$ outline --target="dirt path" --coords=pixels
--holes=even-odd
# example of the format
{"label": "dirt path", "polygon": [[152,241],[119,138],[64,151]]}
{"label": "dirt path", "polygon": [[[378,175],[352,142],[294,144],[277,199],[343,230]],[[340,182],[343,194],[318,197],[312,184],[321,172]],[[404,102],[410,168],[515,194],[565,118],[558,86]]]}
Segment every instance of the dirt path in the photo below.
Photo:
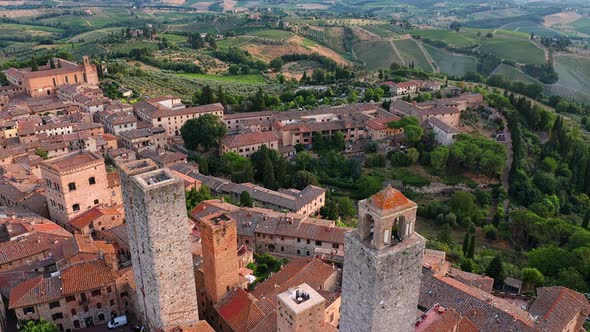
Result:
{"label": "dirt path", "polygon": [[392,47],[396,55],[401,62],[403,66],[406,66],[406,64],[404,60],[399,52],[397,48],[392,40],[390,40],[391,47]]}
{"label": "dirt path", "polygon": [[429,53],[424,47],[420,41],[416,41],[416,42],[418,46],[421,50],[427,59],[433,71],[439,73],[439,72],[438,68],[434,65],[434,62]]}

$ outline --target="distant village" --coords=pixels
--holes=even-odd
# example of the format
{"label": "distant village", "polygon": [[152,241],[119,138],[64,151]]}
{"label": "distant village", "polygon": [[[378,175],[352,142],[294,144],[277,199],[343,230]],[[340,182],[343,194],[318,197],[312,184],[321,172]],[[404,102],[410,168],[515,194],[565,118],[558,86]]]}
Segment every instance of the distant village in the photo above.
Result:
{"label": "distant village", "polygon": [[[55,323],[62,332],[102,325],[121,315],[133,317],[149,331],[404,331],[554,331],[581,332],[590,307],[585,295],[561,286],[538,288],[536,300],[521,295],[522,281],[507,278],[505,293],[492,290],[494,279],[454,268],[443,252],[425,249],[425,239],[415,232],[417,204],[390,186],[358,203],[358,229],[343,227],[318,215],[326,200],[326,189],[311,184],[301,190],[289,188],[271,190],[253,183],[236,183],[227,179],[203,174],[181,143],[180,130],[187,121],[208,114],[220,118],[228,132],[219,142],[219,155],[232,151],[246,158],[265,146],[291,161],[297,154],[296,146],[311,147],[315,132],[328,137],[340,131],[347,142],[345,153],[359,153],[355,146],[370,139],[386,150],[395,141],[403,141],[404,130],[389,125],[413,115],[424,129],[433,131],[437,144],[450,145],[461,131],[460,117],[467,109],[485,105],[482,95],[446,87],[445,98],[424,102],[391,101],[389,109],[370,103],[302,110],[229,113],[221,103],[197,106],[185,105],[178,96],[163,96],[141,100],[132,105],[103,96],[96,67],[86,56],[80,64],[57,58],[38,70],[10,68],[4,72],[11,85],[0,89],[0,303],[0,331],[6,327],[9,312],[21,322],[40,319]],[[254,254],[267,253],[290,261],[265,280],[252,287]],[[185,192],[207,186],[213,195],[237,200],[247,191],[255,207],[237,206],[221,198],[202,201],[191,211],[186,211]],[[412,81],[401,83],[385,82],[398,97],[418,91],[441,91],[439,82]]]}

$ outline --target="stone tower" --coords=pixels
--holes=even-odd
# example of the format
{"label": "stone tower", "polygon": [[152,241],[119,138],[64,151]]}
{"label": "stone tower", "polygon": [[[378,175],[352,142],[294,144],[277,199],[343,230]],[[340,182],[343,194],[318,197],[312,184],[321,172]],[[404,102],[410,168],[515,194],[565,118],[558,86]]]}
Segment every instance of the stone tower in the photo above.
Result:
{"label": "stone tower", "polygon": [[189,234],[183,184],[181,180],[174,178],[167,169],[158,169],[152,161],[141,160],[128,163],[121,166],[130,246],[137,292],[137,309],[139,318],[150,331],[160,330],[178,325],[198,322],[198,313],[193,263],[190,247]]}
{"label": "stone tower", "polygon": [[197,220],[201,234],[202,256],[203,262],[204,286],[207,297],[214,303],[218,302],[234,287],[238,285],[239,268],[237,254],[237,228],[236,221],[222,212],[211,214]]}
{"label": "stone tower", "polygon": [[299,286],[282,293],[277,296],[278,301],[277,312],[277,332],[322,332],[324,329],[325,303],[325,299],[311,287],[305,283]]}
{"label": "stone tower", "polygon": [[426,240],[414,231],[417,207],[415,203],[407,199],[400,191],[389,186],[380,192],[369,198],[359,202],[358,229],[346,234],[342,292],[342,307],[340,325],[340,331],[346,332],[351,331],[385,331],[408,332],[414,331],[414,320],[418,303],[423,253]]}

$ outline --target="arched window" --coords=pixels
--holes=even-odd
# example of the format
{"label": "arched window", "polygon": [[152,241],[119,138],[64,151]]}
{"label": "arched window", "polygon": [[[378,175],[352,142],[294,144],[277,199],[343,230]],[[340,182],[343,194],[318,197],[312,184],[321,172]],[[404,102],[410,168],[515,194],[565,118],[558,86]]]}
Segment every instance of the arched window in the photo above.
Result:
{"label": "arched window", "polygon": [[367,232],[367,238],[369,241],[373,241],[374,235],[374,220],[372,216],[373,215],[367,214],[365,217],[365,228]]}

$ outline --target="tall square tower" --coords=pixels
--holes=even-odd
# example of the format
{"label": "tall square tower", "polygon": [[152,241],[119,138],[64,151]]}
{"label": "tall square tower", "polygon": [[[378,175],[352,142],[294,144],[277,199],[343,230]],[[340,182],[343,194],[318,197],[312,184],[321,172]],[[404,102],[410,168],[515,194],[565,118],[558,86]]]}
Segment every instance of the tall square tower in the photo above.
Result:
{"label": "tall square tower", "polygon": [[213,303],[219,302],[231,289],[239,284],[239,267],[237,255],[237,228],[236,221],[222,212],[210,214],[197,220],[201,235],[202,255],[205,293]]}
{"label": "tall square tower", "polygon": [[359,202],[358,229],[346,234],[345,241],[345,254],[343,270],[342,303],[340,330],[345,332],[364,331],[382,331],[413,332],[421,279],[422,259],[426,240],[414,231],[417,205],[408,199],[399,191],[389,186],[372,197]]}
{"label": "tall square tower", "polygon": [[184,188],[182,181],[173,177],[168,169],[154,169],[152,162],[140,161],[121,166],[124,174],[123,181],[131,252],[137,290],[137,307],[140,318],[151,332],[169,327],[198,321],[198,313],[193,263],[190,246]]}

